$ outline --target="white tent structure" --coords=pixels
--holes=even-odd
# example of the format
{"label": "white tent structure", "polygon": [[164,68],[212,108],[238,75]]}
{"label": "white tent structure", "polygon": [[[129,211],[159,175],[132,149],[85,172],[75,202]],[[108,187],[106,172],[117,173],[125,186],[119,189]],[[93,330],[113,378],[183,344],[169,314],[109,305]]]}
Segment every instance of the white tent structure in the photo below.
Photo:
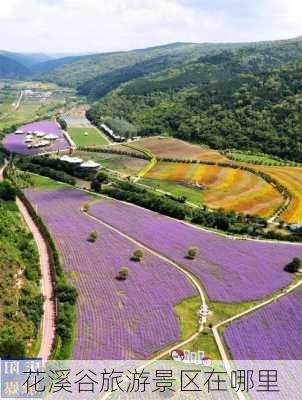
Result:
{"label": "white tent structure", "polygon": [[45,133],[40,131],[37,131],[33,132],[36,136],[40,138],[45,136],[47,134]]}
{"label": "white tent structure", "polygon": [[86,168],[96,168],[100,167],[100,164],[90,160],[88,161],[86,161],[81,164],[81,167]]}
{"label": "white tent structure", "polygon": [[23,134],[24,133],[23,130],[20,129],[16,131],[15,134]]}
{"label": "white tent structure", "polygon": [[34,140],[30,137],[26,137],[24,141],[24,143],[30,143]]}
{"label": "white tent structure", "polygon": [[65,155],[61,157],[60,160],[66,162],[73,164],[79,164],[83,163],[83,160],[79,158],[75,157],[71,157],[67,155]]}
{"label": "white tent structure", "polygon": [[44,136],[44,139],[49,140],[56,140],[60,137],[57,135],[53,134],[49,133],[51,134],[46,134],[48,135]]}

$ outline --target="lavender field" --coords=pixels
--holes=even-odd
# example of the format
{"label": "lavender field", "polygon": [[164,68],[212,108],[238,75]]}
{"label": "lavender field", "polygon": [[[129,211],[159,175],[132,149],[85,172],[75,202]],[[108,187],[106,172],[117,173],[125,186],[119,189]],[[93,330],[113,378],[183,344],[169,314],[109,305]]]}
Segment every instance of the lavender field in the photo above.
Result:
{"label": "lavender field", "polygon": [[[59,151],[66,150],[70,149],[70,144],[65,137],[63,132],[60,128],[55,122],[49,121],[40,121],[21,126],[18,130],[25,132],[21,134],[13,133],[6,135],[3,141],[3,147],[10,152],[16,153],[24,155],[34,155],[39,154],[45,152],[54,152]],[[27,148],[27,144],[24,142],[27,133],[32,133],[30,132],[37,131],[42,132],[46,134],[53,134],[59,137],[49,146],[41,148]]]}
{"label": "lavender field", "polygon": [[[73,359],[146,359],[154,353],[180,340],[179,322],[172,307],[186,298],[197,294],[195,289],[187,279],[171,265],[146,252],[141,264],[129,260],[137,247],[130,241],[99,224],[80,212],[81,205],[92,198],[81,191],[69,189],[42,191],[27,189],[25,194],[47,224],[61,254],[65,270],[79,291],[77,318],[77,332],[73,355]],[[121,267],[129,267],[129,278],[125,281],[118,281],[116,277]],[[99,236],[95,243],[91,243],[86,240],[93,229],[99,231]]]}
{"label": "lavender field", "polygon": [[[292,276],[283,271],[284,266],[295,257],[302,257],[302,245],[297,245],[260,242],[245,240],[234,240],[194,228],[180,222],[141,208],[107,199],[94,204],[90,209],[90,213],[140,241],[184,266],[199,278],[211,300],[227,302],[240,302],[261,299],[290,284]],[[189,246],[198,246],[199,254],[195,260],[190,260],[185,257]]]}
{"label": "lavender field", "polygon": [[237,360],[302,360],[302,341],[301,337],[302,331],[302,289],[298,289],[295,293],[290,294],[275,302],[231,324],[224,332],[225,339],[233,358]]}

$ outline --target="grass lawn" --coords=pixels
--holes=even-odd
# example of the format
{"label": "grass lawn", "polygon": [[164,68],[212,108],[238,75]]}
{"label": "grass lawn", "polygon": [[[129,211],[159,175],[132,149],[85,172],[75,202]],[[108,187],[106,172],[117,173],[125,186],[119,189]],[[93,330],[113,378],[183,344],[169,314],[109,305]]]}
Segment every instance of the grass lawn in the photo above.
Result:
{"label": "grass lawn", "polygon": [[185,186],[180,183],[178,183],[166,180],[161,180],[145,178],[140,180],[140,182],[153,188],[157,188],[170,193],[178,197],[185,196],[187,200],[195,204],[200,205],[203,201],[202,196],[204,191]]}
{"label": "grass lawn", "polygon": [[32,185],[30,186],[34,189],[43,190],[54,190],[66,188],[70,188],[70,186],[63,184],[65,183],[60,183],[47,177],[30,174],[31,181]]}
{"label": "grass lawn", "polygon": [[[212,314],[208,316],[206,328],[203,331],[193,342],[188,344],[183,350],[200,351],[204,351],[206,357],[217,360],[221,358],[216,343],[212,334],[211,326],[216,324],[221,321],[225,320],[246,310],[259,303],[260,302],[251,302],[238,304],[234,304],[215,302],[209,302],[207,303]],[[186,340],[197,331],[198,327],[200,304],[200,297],[194,297],[185,300],[174,307],[179,318],[180,322],[181,339]]]}
{"label": "grass lawn", "polygon": [[142,168],[149,162],[143,159],[132,157],[125,155],[95,152],[77,151],[74,155],[82,159],[87,160],[93,160],[101,164],[102,166],[111,170],[117,171],[126,175],[137,175]]}
{"label": "grass lawn", "polygon": [[[86,127],[82,128],[68,128],[68,132],[76,144],[76,145],[81,146],[89,146],[106,145],[110,142],[109,141],[103,134],[94,127]],[[87,131],[88,135],[84,135]]]}

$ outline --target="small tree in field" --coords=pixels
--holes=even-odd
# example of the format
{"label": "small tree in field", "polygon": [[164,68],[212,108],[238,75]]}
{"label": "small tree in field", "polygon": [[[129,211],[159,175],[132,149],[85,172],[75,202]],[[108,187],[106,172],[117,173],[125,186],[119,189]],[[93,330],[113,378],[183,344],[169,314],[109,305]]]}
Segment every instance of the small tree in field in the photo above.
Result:
{"label": "small tree in field", "polygon": [[193,246],[194,247],[190,247],[188,250],[187,257],[190,259],[195,259],[199,253],[199,249],[198,248]]}
{"label": "small tree in field", "polygon": [[83,210],[84,212],[88,212],[90,208],[89,204],[87,203],[86,202],[83,206]]}
{"label": "small tree in field", "polygon": [[93,231],[89,234],[88,241],[91,242],[95,242],[99,235],[99,233],[98,232],[94,230],[95,231]]}
{"label": "small tree in field", "polygon": [[302,263],[300,258],[294,258],[291,262],[284,267],[284,269],[286,272],[293,273],[293,274],[299,272],[300,268],[301,270]]}
{"label": "small tree in field", "polygon": [[142,249],[138,249],[133,253],[132,260],[135,261],[140,262],[143,258],[144,257],[144,253]]}
{"label": "small tree in field", "polygon": [[124,267],[120,269],[118,277],[119,280],[127,280],[128,276],[129,276],[129,272],[128,268]]}

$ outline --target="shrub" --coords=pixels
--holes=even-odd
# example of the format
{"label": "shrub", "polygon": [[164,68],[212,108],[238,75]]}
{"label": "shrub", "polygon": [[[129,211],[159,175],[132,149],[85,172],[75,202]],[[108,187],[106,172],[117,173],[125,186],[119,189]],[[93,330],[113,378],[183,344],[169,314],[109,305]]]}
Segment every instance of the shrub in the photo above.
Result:
{"label": "shrub", "polygon": [[291,262],[284,267],[285,272],[294,273],[300,272],[299,271],[302,265],[301,259],[299,258],[294,258]]}
{"label": "shrub", "polygon": [[87,203],[86,202],[83,206],[83,210],[84,212],[88,212],[90,208],[90,205]]}
{"label": "shrub", "polygon": [[2,181],[4,182],[0,182],[0,197],[2,200],[9,201],[14,201],[16,198],[16,190],[15,188],[10,181],[6,180]]}
{"label": "shrub", "polygon": [[94,230],[95,231],[93,231],[89,234],[88,241],[91,242],[95,242],[99,235],[99,233],[98,232]]}
{"label": "shrub", "polygon": [[193,246],[194,247],[190,247],[188,250],[187,257],[191,259],[195,259],[199,252],[199,249],[198,248]]}
{"label": "shrub", "polygon": [[127,280],[127,279],[129,275],[129,271],[127,267],[124,267],[120,269],[118,277],[119,280]]}
{"label": "shrub", "polygon": [[58,300],[63,303],[67,302],[71,304],[75,304],[76,302],[77,296],[77,292],[75,288],[64,283],[62,284],[57,285],[56,290],[56,295]]}
{"label": "shrub", "polygon": [[142,249],[138,249],[133,253],[132,260],[135,261],[140,262],[143,258],[144,257],[144,253]]}
{"label": "shrub", "polygon": [[26,351],[25,348],[25,343],[21,340],[16,337],[16,333],[14,329],[11,327],[3,327],[0,332],[0,357],[5,358],[13,358],[13,359],[26,357],[25,356]]}

